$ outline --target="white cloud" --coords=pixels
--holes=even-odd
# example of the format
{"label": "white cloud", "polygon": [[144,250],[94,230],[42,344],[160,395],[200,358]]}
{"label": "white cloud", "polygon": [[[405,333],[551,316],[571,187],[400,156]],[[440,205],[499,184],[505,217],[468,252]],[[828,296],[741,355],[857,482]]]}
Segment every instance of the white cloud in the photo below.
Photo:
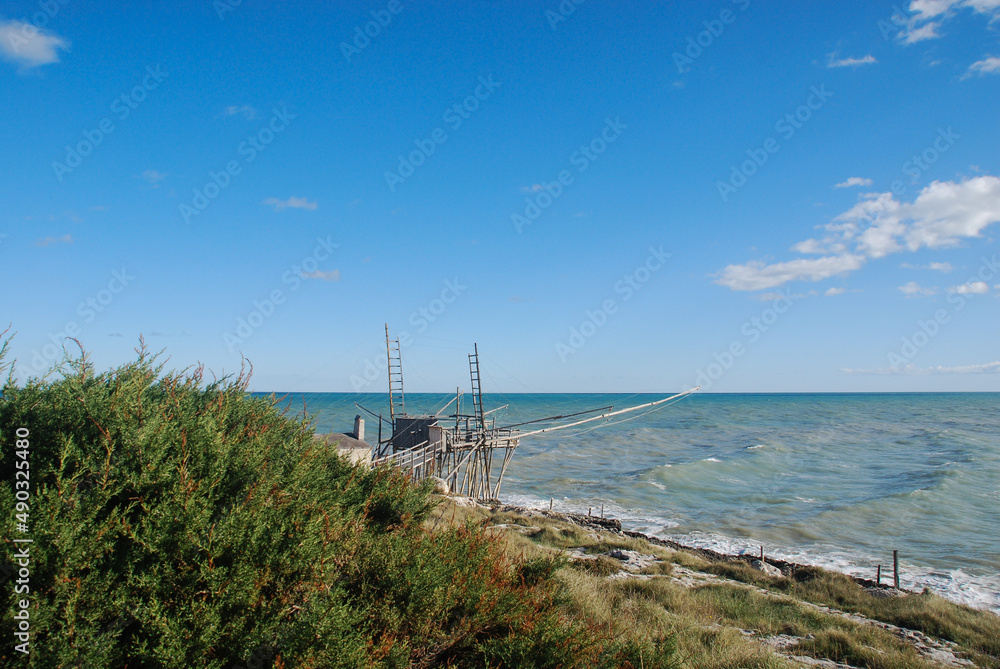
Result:
{"label": "white cloud", "polygon": [[966,283],[948,288],[948,293],[967,294],[986,294],[989,290],[989,285],[982,281],[971,281]]}
{"label": "white cloud", "polygon": [[[820,258],[792,260],[768,265],[758,260],[741,265],[728,265],[715,282],[735,290],[760,290],[778,287],[790,281],[816,281],[860,269],[868,258],[880,258],[893,253],[929,248],[945,248],[957,246],[963,239],[979,237],[987,227],[1000,220],[1000,177],[982,176],[959,182],[934,182],[923,189],[912,203],[899,202],[891,193],[868,194],[848,211],[836,217],[825,228],[830,234],[821,240],[810,239],[796,244],[791,248],[798,253],[827,254]],[[938,267],[945,272],[945,263]]]}
{"label": "white cloud", "polygon": [[826,228],[841,233],[845,240],[856,240],[858,250],[871,257],[879,257],[905,249],[915,251],[922,247],[943,248],[957,246],[962,238],[978,237],[986,227],[1000,220],[1000,177],[982,176],[959,182],[933,182],[924,188],[913,203],[902,203],[894,199],[891,193],[884,193],[868,197],[835,219],[836,223]]}
{"label": "white cloud", "polygon": [[856,67],[861,65],[874,64],[878,62],[871,54],[869,54],[861,58],[856,58],[850,57],[842,59],[836,59],[836,53],[830,53],[828,59],[827,68],[852,67]]}
{"label": "white cloud", "polygon": [[303,197],[295,197],[293,196],[283,201],[276,198],[269,198],[263,201],[263,204],[273,206],[275,211],[281,211],[287,208],[297,208],[311,210],[316,210],[318,206],[317,202],[309,200]]}
{"label": "white cloud", "polygon": [[972,64],[962,79],[967,79],[975,75],[982,76],[986,74],[1000,74],[1000,57],[990,56]]}
{"label": "white cloud", "polygon": [[840,295],[846,293],[846,288],[831,287],[824,292],[824,296],[835,296]]}
{"label": "white cloud", "polygon": [[919,368],[912,364],[899,367],[891,367],[872,370],[856,369],[843,369],[841,373],[863,375],[920,375],[1000,373],[1000,361],[990,362],[991,363],[960,366],[937,366],[925,368]]}
{"label": "white cloud", "polygon": [[543,190],[543,186],[540,184],[533,184],[532,186],[524,187],[520,189],[522,192],[529,193],[534,193]]}
{"label": "white cloud", "polygon": [[305,272],[300,275],[304,278],[311,279],[317,279],[327,281],[333,281],[335,282],[340,280],[340,270],[325,271],[327,272],[317,270],[312,272]]}
{"label": "white cloud", "polygon": [[900,37],[907,44],[940,37],[938,30],[944,22],[948,21],[959,11],[963,9],[970,9],[975,13],[987,15],[993,21],[1000,17],[1000,0],[912,0],[908,8],[910,16]]}
{"label": "white cloud", "polygon": [[254,119],[257,115],[257,111],[254,107],[247,105],[238,106],[234,105],[230,105],[225,108],[220,115],[227,118],[238,114],[242,114],[248,120]]}
{"label": "white cloud", "polygon": [[149,183],[155,186],[161,181],[167,177],[167,173],[161,173],[155,170],[150,169],[143,172],[141,177]]}
{"label": "white cloud", "polygon": [[903,292],[907,297],[928,296],[936,294],[938,289],[934,288],[925,288],[921,286],[914,281],[913,280],[898,289]]}
{"label": "white cloud", "polygon": [[909,28],[905,34],[904,43],[911,44],[928,39],[935,39],[941,36],[937,31],[941,24],[940,22],[930,22],[918,28]]}
{"label": "white cloud", "polygon": [[962,8],[970,8],[979,13],[996,15],[1000,9],[1000,0],[912,0],[909,7],[909,11],[915,14],[915,20],[924,21],[940,17],[949,17]]}
{"label": "white cloud", "polygon": [[778,287],[790,281],[817,281],[859,269],[864,264],[865,258],[855,255],[829,256],[813,259],[801,259],[768,265],[758,261],[751,261],[743,265],[730,265],[725,268],[716,282],[733,290],[751,291]]}
{"label": "white cloud", "polygon": [[36,241],[34,245],[41,247],[46,247],[55,244],[69,244],[73,243],[73,239],[70,233],[57,238],[50,236],[44,238]]}
{"label": "white cloud", "polygon": [[949,262],[932,262],[927,265],[916,265],[908,263],[903,263],[900,265],[902,268],[909,269],[925,270],[940,271],[945,273],[949,273],[955,269]]}
{"label": "white cloud", "polygon": [[845,188],[859,186],[872,186],[873,182],[870,178],[854,177],[849,177],[846,181],[836,184],[833,188]]}
{"label": "white cloud", "polygon": [[944,366],[940,366],[928,368],[929,373],[954,374],[987,373],[995,373],[1000,372],[1000,361],[994,361],[994,362],[976,365],[956,366],[950,367]]}
{"label": "white cloud", "polygon": [[800,253],[807,254],[842,254],[847,250],[847,246],[837,236],[826,236],[822,240],[810,239],[799,242],[793,245],[790,250]]}
{"label": "white cloud", "polygon": [[789,298],[792,299],[797,299],[803,297],[802,295],[795,296],[791,296],[777,292],[767,292],[756,295],[752,298],[762,302],[772,302],[776,300]]}
{"label": "white cloud", "polygon": [[15,20],[0,22],[0,55],[9,60],[28,68],[59,62],[59,50],[69,51],[70,42],[53,34],[45,32],[30,24]]}
{"label": "white cloud", "polygon": [[912,205],[904,205],[903,215],[914,220],[906,235],[906,244],[911,251],[923,247],[936,248],[956,246],[962,238],[978,237],[985,228],[1000,220],[1000,177],[984,176],[966,180],[960,183],[935,181],[925,188]]}

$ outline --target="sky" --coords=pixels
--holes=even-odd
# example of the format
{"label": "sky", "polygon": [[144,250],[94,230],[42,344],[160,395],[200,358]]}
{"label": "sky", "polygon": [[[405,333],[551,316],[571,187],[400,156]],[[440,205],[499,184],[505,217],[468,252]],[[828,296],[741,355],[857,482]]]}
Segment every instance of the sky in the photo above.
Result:
{"label": "sky", "polygon": [[217,377],[253,365],[253,391],[384,392],[386,326],[400,342],[406,391],[438,392],[468,386],[468,355],[478,343],[486,392],[672,392],[700,385],[705,392],[999,391],[1000,387],[1000,0],[821,3],[721,0],[705,3],[588,2],[412,3],[408,0],[282,4],[252,0],[96,5],[75,0],[7,0],[0,9],[0,331],[8,326],[16,378],[42,375],[80,343],[100,370],[132,360],[141,338],[174,369],[202,364]]}

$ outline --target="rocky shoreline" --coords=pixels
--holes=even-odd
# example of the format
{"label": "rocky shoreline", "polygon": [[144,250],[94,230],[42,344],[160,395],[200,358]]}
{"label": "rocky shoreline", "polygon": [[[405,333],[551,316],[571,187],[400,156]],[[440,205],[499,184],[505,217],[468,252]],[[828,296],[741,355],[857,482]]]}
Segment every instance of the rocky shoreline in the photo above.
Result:
{"label": "rocky shoreline", "polygon": [[[494,511],[514,513],[528,517],[537,515],[574,524],[582,528],[603,531],[621,536],[644,540],[652,544],[693,554],[710,562],[742,562],[765,573],[790,577],[816,571],[819,567],[791,562],[765,556],[762,561],[758,556],[743,554],[727,554],[704,548],[688,546],[669,540],[662,539],[639,532],[623,530],[621,522],[617,519],[536,509],[507,504],[494,500],[487,505]],[[851,575],[844,574],[876,596],[894,596],[914,594],[912,591],[894,588],[890,585]]]}

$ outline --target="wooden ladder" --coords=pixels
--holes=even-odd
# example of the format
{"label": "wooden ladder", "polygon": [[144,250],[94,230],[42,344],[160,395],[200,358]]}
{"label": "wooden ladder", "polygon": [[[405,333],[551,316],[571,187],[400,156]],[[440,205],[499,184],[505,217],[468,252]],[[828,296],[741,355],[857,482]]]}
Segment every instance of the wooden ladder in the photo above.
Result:
{"label": "wooden ladder", "polygon": [[388,369],[390,419],[393,425],[393,429],[395,432],[395,418],[405,414],[403,381],[401,365],[401,356],[399,339],[390,340],[387,323],[385,327]]}

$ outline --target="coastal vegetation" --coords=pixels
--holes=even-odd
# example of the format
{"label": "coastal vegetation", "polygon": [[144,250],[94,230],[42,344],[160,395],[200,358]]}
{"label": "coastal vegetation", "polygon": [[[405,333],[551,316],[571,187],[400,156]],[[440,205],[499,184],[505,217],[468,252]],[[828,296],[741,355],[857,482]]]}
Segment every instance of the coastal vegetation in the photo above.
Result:
{"label": "coastal vegetation", "polygon": [[[425,526],[435,506],[427,488],[414,485],[396,470],[354,468],[338,455],[334,445],[316,442],[310,422],[278,411],[276,398],[254,398],[246,392],[248,376],[206,381],[200,368],[170,373],[143,347],[134,362],[99,374],[85,355],[65,362],[59,373],[17,384],[8,376],[0,403],[0,438],[5,485],[0,490],[4,542],[4,577],[11,581],[21,567],[13,563],[14,538],[31,539],[27,592],[0,589],[0,605],[7,639],[16,627],[15,604],[27,601],[29,639],[23,655],[7,642],[0,651],[5,667],[17,660],[30,667],[589,667],[672,666],[675,654],[671,638],[628,633],[567,612],[565,591],[555,574],[562,562],[548,558],[526,559],[506,551],[503,542],[475,524]],[[30,485],[26,523],[16,522],[15,459],[29,461]],[[16,456],[15,440],[26,436],[27,443]]]}
{"label": "coastal vegetation", "polygon": [[[571,609],[588,620],[627,622],[627,627],[675,638],[682,666],[702,668],[797,666],[808,660],[875,669],[965,666],[1000,668],[1000,616],[950,602],[927,591],[914,593],[868,588],[851,577],[814,567],[796,566],[791,573],[772,577],[737,557],[705,555],[705,551],[679,550],[658,545],[657,541],[606,532],[584,519],[537,511],[458,507],[446,499],[434,513],[501,528],[512,551],[533,559],[545,555],[569,556],[569,564],[555,574],[568,594]],[[646,557],[648,564],[637,569],[607,556],[626,551]]]}
{"label": "coastal vegetation", "polygon": [[[814,662],[875,669],[969,665],[1000,669],[1000,618],[925,593],[878,596],[847,576],[808,567],[771,577],[739,560],[714,559],[556,514],[477,504],[468,499],[437,495],[392,469],[351,466],[328,441],[316,441],[310,419],[280,410],[281,401],[247,394],[248,374],[207,381],[201,368],[169,372],[141,345],[134,362],[99,373],[85,355],[66,360],[55,374],[17,384],[9,375],[0,397],[0,457],[5,484],[0,491],[0,511],[6,543],[0,580],[15,579],[14,538],[30,538],[30,591],[17,595],[8,582],[0,593],[5,630],[15,629],[14,613],[26,599],[30,625],[30,654],[21,655],[10,642],[0,648],[0,663],[35,667],[602,667],[779,668]],[[15,490],[16,440],[26,433],[31,491],[22,525]]]}

